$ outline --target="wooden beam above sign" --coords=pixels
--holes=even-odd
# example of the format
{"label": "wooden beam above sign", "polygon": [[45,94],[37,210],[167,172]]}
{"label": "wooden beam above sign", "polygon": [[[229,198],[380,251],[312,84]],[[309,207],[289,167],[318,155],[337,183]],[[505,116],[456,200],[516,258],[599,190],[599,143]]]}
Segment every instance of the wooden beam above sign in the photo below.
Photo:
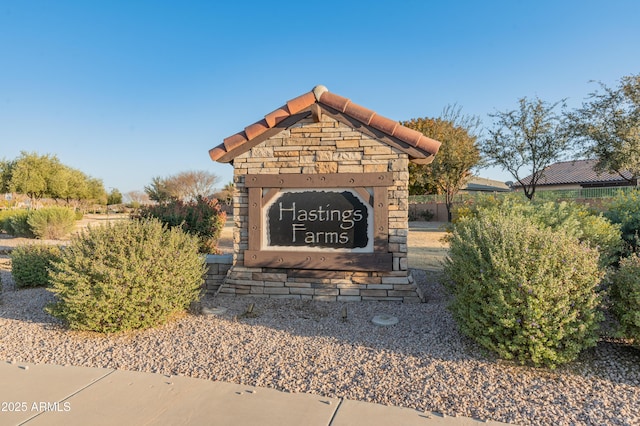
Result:
{"label": "wooden beam above sign", "polygon": [[293,174],[258,174],[260,175],[250,174],[246,175],[245,180],[245,186],[248,188],[254,187],[269,188],[343,188],[366,187],[388,187],[393,185],[393,172],[381,172],[379,173],[343,173],[299,175]]}

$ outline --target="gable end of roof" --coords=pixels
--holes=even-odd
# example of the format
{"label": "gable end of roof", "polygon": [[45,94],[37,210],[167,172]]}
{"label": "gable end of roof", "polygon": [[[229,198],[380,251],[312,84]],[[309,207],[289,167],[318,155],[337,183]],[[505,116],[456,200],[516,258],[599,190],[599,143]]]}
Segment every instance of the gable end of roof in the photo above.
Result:
{"label": "gable end of roof", "polygon": [[349,99],[330,92],[325,86],[318,85],[309,92],[290,100],[283,106],[269,113],[261,120],[248,126],[242,131],[224,139],[223,143],[209,150],[210,157],[213,161],[230,162],[234,156],[244,152],[242,148],[245,144],[249,149],[249,143],[277,128],[280,123],[308,109],[315,103],[329,107],[389,136],[395,138],[417,150],[412,150],[411,159],[416,162],[429,163],[438,151],[441,143],[430,138],[415,130],[403,126],[398,122],[377,114],[376,112],[353,103]]}

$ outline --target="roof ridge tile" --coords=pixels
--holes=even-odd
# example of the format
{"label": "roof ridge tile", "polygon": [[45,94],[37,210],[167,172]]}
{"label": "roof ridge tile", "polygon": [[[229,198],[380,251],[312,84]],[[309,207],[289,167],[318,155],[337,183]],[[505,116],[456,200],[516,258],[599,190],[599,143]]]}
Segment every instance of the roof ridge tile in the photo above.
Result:
{"label": "roof ridge tile", "polygon": [[287,102],[287,105],[290,115],[296,114],[316,102],[315,96],[312,91],[307,93],[303,94]]}
{"label": "roof ridge tile", "polygon": [[350,102],[349,99],[333,93],[329,92],[324,92],[321,96],[319,102],[335,109],[340,112],[344,112]]}
{"label": "roof ridge tile", "polygon": [[290,116],[288,111],[288,107],[285,105],[265,115],[265,119],[269,127],[274,127],[280,122]]}
{"label": "roof ridge tile", "polygon": [[238,148],[247,142],[254,139],[274,127],[287,118],[304,110],[317,103],[325,105],[361,122],[424,152],[425,157],[410,157],[416,161],[427,159],[436,154],[440,146],[440,142],[430,138],[417,131],[404,126],[398,122],[378,114],[374,111],[361,106],[342,96],[329,92],[325,86],[318,85],[311,91],[290,100],[284,105],[265,115],[263,119],[248,126],[244,130],[224,139],[223,143],[208,151],[212,160],[216,161]]}

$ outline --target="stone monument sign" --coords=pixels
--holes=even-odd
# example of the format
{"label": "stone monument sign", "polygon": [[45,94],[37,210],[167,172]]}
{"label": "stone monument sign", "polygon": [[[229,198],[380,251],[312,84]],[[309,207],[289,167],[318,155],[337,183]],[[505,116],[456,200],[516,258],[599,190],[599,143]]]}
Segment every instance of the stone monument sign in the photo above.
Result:
{"label": "stone monument sign", "polygon": [[412,161],[422,164],[429,164],[438,150],[440,143],[328,91],[323,85],[294,99],[229,138],[209,152],[213,161],[233,163],[236,192],[234,196],[234,262],[219,290],[219,294],[343,301],[376,300],[417,301],[422,300],[407,265],[408,205],[408,162]]}

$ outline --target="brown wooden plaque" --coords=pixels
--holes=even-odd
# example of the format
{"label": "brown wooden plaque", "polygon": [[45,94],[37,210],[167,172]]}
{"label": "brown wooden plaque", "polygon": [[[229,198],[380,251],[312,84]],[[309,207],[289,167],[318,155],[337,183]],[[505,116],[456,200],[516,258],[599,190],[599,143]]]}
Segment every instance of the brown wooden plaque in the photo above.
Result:
{"label": "brown wooden plaque", "polygon": [[388,186],[393,185],[392,173],[363,173],[356,174],[278,175],[247,175],[245,179],[249,197],[249,231],[248,248],[245,252],[244,263],[246,267],[259,267],[342,270],[392,270],[392,255],[388,250]]}

